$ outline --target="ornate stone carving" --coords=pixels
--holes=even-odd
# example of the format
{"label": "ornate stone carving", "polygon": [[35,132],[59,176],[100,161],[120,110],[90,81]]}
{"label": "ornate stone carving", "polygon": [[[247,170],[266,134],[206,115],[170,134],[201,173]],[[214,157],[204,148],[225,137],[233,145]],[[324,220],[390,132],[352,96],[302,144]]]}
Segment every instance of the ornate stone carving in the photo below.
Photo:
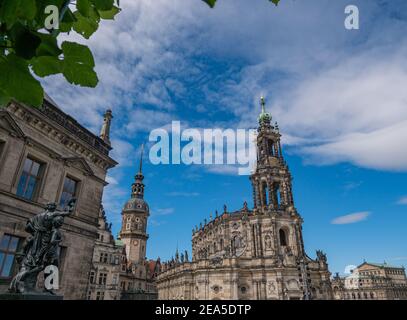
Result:
{"label": "ornate stone carving", "polygon": [[224,260],[220,257],[215,257],[209,260],[209,264],[212,266],[218,266],[222,265],[223,261]]}

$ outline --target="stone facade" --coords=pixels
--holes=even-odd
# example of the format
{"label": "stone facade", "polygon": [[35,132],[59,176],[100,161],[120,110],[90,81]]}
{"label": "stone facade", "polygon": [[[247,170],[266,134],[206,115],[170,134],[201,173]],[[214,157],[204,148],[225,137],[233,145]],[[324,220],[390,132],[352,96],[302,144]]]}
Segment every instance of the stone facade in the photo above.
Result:
{"label": "stone facade", "polygon": [[345,277],[340,277],[337,273],[332,281],[332,286],[334,299],[341,300],[407,300],[407,280],[404,267],[391,266],[386,263],[381,264],[365,262],[354,269],[350,275]]}
{"label": "stone facade", "polygon": [[193,230],[192,241],[192,262],[183,255],[176,254],[175,258],[163,264],[162,270],[157,279],[159,299],[332,299],[332,293],[327,260],[323,251],[317,251],[317,259],[312,259],[305,253],[302,232],[302,219],[294,205],[291,183],[291,175],[282,153],[278,125],[271,125],[271,115],[265,112],[264,98],[262,101],[262,111],[260,115],[257,139],[257,168],[250,178],[253,188],[254,209],[249,209],[246,202],[239,211],[229,212],[225,206],[223,213],[212,218]]}
{"label": "stone facade", "polygon": [[15,254],[21,247],[28,234],[24,231],[27,220],[44,209],[44,205],[49,202],[56,202],[61,209],[70,197],[77,197],[77,205],[73,214],[66,218],[62,229],[63,239],[61,247],[60,282],[60,293],[67,299],[85,299],[95,240],[98,235],[98,222],[99,212],[107,170],[118,164],[109,157],[110,147],[107,143],[84,128],[74,119],[59,109],[51,99],[46,96],[43,106],[38,109],[14,102],[9,104],[5,109],[0,110],[0,253],[0,292],[6,291],[12,277],[16,271]]}
{"label": "stone facade", "polygon": [[125,257],[123,244],[115,240],[111,232],[111,224],[108,223],[106,217],[103,207],[101,207],[99,217],[99,222],[98,237],[96,241],[93,254],[92,267],[89,274],[89,282],[87,292],[87,300],[116,300],[120,299],[121,292],[120,291],[119,280],[122,266]]}

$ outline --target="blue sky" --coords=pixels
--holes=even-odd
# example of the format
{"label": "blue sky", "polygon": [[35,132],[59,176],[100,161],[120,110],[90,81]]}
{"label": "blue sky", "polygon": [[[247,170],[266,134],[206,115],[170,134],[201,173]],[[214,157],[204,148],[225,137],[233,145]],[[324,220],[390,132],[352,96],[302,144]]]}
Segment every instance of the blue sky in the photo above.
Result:
{"label": "blue sky", "polygon": [[[211,10],[201,1],[131,0],[121,2],[123,9],[115,22],[105,22],[88,43],[95,55],[100,84],[94,89],[69,86],[57,75],[43,81],[47,91],[62,107],[95,133],[99,131],[104,110],[112,107],[114,115],[112,133],[113,157],[121,164],[109,172],[109,186],[105,189],[104,204],[115,233],[120,229],[120,209],[130,195],[130,187],[137,167],[139,146],[148,140],[149,132],[155,128],[166,127],[174,120],[179,120],[184,128],[254,128],[259,111],[258,98],[265,94],[268,109],[280,124],[284,153],[294,178],[294,202],[304,221],[304,239],[308,254],[314,258],[316,248],[326,251],[331,272],[343,272],[346,265],[362,263],[363,259],[376,262],[386,261],[395,265],[407,264],[407,186],[407,151],[406,147],[407,127],[407,2],[402,0],[384,1],[352,0],[360,9],[360,31],[344,29],[344,8],[351,2],[322,0],[304,1],[282,0],[277,8],[265,0],[219,0],[215,9]],[[225,166],[152,165],[148,163],[144,166],[146,189],[145,197],[150,205],[148,258],[170,258],[176,248],[190,250],[191,229],[226,204],[232,211],[241,208],[245,199],[252,205],[250,182],[247,176],[238,176],[233,168]],[[77,35],[73,34],[69,38],[83,42]]]}

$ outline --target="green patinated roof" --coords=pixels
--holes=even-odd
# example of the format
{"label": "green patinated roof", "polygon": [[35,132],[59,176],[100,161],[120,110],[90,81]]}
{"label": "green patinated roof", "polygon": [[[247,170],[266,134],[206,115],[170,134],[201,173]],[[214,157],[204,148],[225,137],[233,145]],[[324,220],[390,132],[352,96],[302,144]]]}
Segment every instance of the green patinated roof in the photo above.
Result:
{"label": "green patinated roof", "polygon": [[115,245],[118,246],[124,246],[124,244],[122,240],[115,240]]}
{"label": "green patinated roof", "polygon": [[272,117],[270,113],[266,112],[265,107],[265,101],[264,97],[261,97],[260,102],[262,110],[262,111],[259,116],[258,120],[260,124],[263,122],[270,122],[272,118]]}

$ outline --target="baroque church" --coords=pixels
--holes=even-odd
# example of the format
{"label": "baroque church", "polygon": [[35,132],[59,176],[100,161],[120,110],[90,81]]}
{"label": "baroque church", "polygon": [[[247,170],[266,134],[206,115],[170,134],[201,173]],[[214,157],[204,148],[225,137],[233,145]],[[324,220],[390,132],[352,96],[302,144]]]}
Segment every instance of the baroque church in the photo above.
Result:
{"label": "baroque church", "polygon": [[272,116],[265,111],[265,102],[263,97],[261,101],[262,111],[259,117],[259,125],[257,135],[257,165],[250,179],[252,185],[254,207],[250,209],[245,201],[242,209],[235,211],[228,211],[225,205],[223,213],[193,229],[192,240],[192,262],[183,255],[162,264],[162,270],[156,279],[159,299],[263,299],[278,299],[282,300],[295,299],[332,299],[332,292],[326,255],[318,249],[316,259],[312,259],[305,253],[302,232],[303,221],[294,204],[291,175],[283,155],[280,140],[281,136],[277,123],[272,125]]}

